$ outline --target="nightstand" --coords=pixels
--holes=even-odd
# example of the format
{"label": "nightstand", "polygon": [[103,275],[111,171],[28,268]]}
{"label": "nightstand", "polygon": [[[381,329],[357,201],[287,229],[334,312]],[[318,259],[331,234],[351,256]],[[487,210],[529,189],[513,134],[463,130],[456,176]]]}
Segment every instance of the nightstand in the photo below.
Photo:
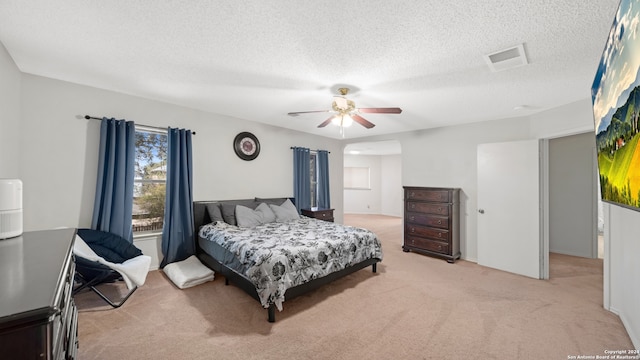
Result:
{"label": "nightstand", "polygon": [[310,209],[301,209],[302,216],[303,215],[308,217],[315,218],[321,220],[332,222],[334,221],[334,218],[333,213],[334,209],[328,209],[312,208]]}

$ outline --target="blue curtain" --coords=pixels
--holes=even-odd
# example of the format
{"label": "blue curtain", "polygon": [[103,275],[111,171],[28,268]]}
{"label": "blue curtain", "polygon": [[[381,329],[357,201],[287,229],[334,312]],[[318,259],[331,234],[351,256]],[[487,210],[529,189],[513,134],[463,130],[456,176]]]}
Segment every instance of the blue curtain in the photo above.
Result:
{"label": "blue curtain", "polygon": [[310,151],[308,148],[294,147],[293,151],[294,187],[294,192],[295,204],[298,210],[306,208],[310,208],[311,204],[310,173]]}
{"label": "blue curtain", "polygon": [[169,128],[168,135],[167,174],[165,212],[162,239],[162,250],[164,257],[160,265],[162,267],[170,263],[184,260],[195,253],[194,230],[193,226],[192,163],[192,135],[190,130]]}
{"label": "blue curtain", "polygon": [[317,155],[317,160],[318,164],[317,169],[317,183],[318,199],[317,203],[319,208],[330,208],[330,195],[329,172],[329,161],[328,156],[329,152],[324,150],[318,150]]}
{"label": "blue curtain", "polygon": [[98,172],[93,214],[92,221],[92,229],[104,231],[118,235],[132,242],[132,214],[134,175],[135,147],[135,124],[131,121],[119,120],[103,118],[101,123],[100,136]]}

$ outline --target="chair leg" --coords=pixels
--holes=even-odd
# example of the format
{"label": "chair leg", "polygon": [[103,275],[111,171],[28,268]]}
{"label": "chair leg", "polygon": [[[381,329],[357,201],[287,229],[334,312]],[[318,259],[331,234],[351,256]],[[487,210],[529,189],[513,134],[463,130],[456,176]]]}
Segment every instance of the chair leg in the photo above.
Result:
{"label": "chair leg", "polygon": [[115,303],[112,301],[96,288],[96,287],[92,285],[88,287],[92,290],[111,306],[114,308],[118,308],[123,305],[126,300],[137,290],[137,286],[130,290],[126,296],[118,303]]}
{"label": "chair leg", "polygon": [[101,280],[101,278],[97,278],[97,277],[89,281],[81,274],[76,272],[75,277],[75,281],[81,284],[77,287],[73,288],[72,292],[72,296],[78,293],[82,290],[91,286],[98,284]]}
{"label": "chair leg", "polygon": [[105,295],[97,289],[95,285],[99,284],[102,279],[96,278],[88,282],[80,273],[76,273],[76,280],[81,284],[72,290],[72,294],[74,295],[84,288],[88,288],[95,292],[99,296],[107,303],[114,308],[118,308],[123,305],[128,298],[137,290],[137,286],[132,289],[117,303],[115,303]]}

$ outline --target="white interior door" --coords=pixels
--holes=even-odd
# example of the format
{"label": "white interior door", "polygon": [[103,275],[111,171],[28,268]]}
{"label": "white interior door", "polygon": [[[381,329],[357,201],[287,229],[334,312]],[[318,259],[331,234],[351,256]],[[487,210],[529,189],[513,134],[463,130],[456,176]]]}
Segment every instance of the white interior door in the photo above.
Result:
{"label": "white interior door", "polygon": [[542,258],[541,250],[540,209],[540,145],[538,139],[513,142],[482,144],[478,145],[477,159],[478,189],[478,264],[534,278],[542,278],[541,266]]}

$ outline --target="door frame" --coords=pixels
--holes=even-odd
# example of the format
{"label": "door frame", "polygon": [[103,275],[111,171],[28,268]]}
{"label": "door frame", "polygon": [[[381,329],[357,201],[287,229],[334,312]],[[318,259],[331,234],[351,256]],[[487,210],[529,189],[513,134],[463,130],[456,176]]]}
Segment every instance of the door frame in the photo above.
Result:
{"label": "door frame", "polygon": [[[549,279],[549,241],[550,237],[549,220],[550,203],[549,186],[549,159],[550,155],[549,148],[549,144],[550,140],[590,133],[594,131],[590,129],[585,131],[574,131],[567,133],[553,135],[540,139],[541,157],[541,183],[544,187],[541,191],[541,219],[544,223],[544,228],[541,228],[541,249],[547,265],[540,268],[545,270],[543,279]],[[592,181],[595,192],[595,196],[592,197],[592,230],[591,245],[593,254],[597,257],[598,249],[598,238],[597,234],[598,228],[598,182],[597,178],[598,174],[597,153],[594,147],[593,177]],[[608,264],[608,241],[606,232],[607,222],[606,216],[609,214],[605,211],[604,215],[605,221],[604,248],[604,271],[607,271],[606,267]],[[605,296],[607,293],[608,280],[605,275],[604,280]]]}
{"label": "door frame", "polygon": [[539,139],[540,158],[539,160],[540,192],[540,252],[540,279],[549,280],[549,239],[550,235],[549,226],[549,205],[550,201],[549,194],[549,138]]}

